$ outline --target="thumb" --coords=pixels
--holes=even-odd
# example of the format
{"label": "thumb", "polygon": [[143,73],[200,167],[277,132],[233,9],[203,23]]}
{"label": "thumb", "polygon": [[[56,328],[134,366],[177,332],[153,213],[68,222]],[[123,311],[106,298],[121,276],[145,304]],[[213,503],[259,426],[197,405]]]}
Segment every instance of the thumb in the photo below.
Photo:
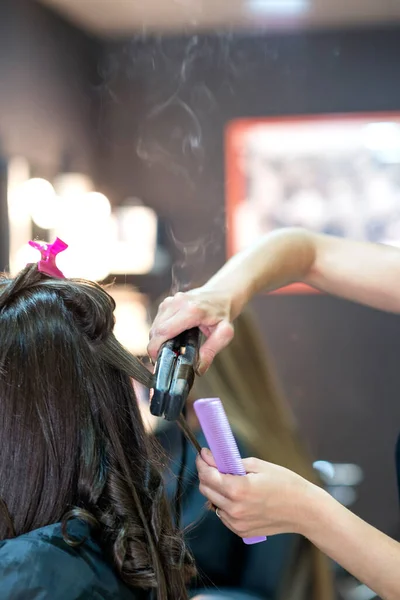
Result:
{"label": "thumb", "polygon": [[224,320],[219,322],[212,333],[200,348],[200,358],[197,371],[199,375],[203,375],[209,368],[217,353],[218,353],[229,344],[232,339],[234,334],[234,330],[233,325],[228,321]]}
{"label": "thumb", "polygon": [[217,468],[214,458],[210,450],[206,448],[203,448],[201,451],[201,456],[202,458],[209,466]]}

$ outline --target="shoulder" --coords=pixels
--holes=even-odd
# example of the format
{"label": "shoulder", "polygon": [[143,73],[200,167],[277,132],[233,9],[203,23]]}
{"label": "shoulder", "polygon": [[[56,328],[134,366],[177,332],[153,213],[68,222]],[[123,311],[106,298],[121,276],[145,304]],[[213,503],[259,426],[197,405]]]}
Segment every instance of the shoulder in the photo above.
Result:
{"label": "shoulder", "polygon": [[[60,524],[54,524],[13,539],[0,542],[0,562],[1,598],[5,600],[11,600],[28,597],[32,600],[49,600],[55,598],[59,600],[74,600],[78,598],[118,597],[124,600],[135,600],[136,596],[127,588],[114,572],[111,566],[104,559],[98,546],[89,540],[78,547],[72,547],[65,543],[62,537]],[[89,532],[83,524],[74,524],[72,534],[84,537]]]}

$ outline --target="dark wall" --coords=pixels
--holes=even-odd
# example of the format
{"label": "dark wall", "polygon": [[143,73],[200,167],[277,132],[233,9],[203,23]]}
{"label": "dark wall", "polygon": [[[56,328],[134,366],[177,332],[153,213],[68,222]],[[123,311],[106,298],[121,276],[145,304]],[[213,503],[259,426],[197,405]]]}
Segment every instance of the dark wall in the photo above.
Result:
{"label": "dark wall", "polygon": [[96,113],[94,107],[97,78],[97,64],[98,44],[32,0],[1,0],[0,8],[0,140],[3,154],[9,155],[21,155],[29,159],[38,173],[57,172],[65,155],[69,155],[72,167],[91,173],[94,167],[95,137],[97,129]]}
{"label": "dark wall", "polygon": [[[63,167],[95,175],[96,153],[98,148],[97,137],[98,99],[96,95],[98,82],[97,67],[100,48],[99,44],[31,0],[0,0],[0,157],[24,156],[31,165],[33,175],[51,178]],[[6,196],[3,192],[0,196],[0,270],[8,267],[8,241],[7,222],[5,216]]]}
{"label": "dark wall", "polygon": [[[212,273],[224,260],[225,245],[224,216],[224,163],[223,140],[225,123],[236,117],[368,111],[400,110],[400,80],[398,76],[398,58],[400,54],[400,30],[369,31],[250,37],[199,37],[172,39],[136,40],[108,45],[102,72],[104,80],[101,126],[103,145],[103,181],[117,199],[136,194],[168,219],[178,240],[198,243],[198,253],[188,261],[197,277]],[[354,461],[362,465],[367,475],[356,511],[376,525],[391,533],[397,530],[398,510],[393,457],[396,433],[400,428],[400,318],[383,314],[328,297],[275,297],[259,297],[255,303],[265,337],[272,350],[291,403],[316,456],[336,461]]]}

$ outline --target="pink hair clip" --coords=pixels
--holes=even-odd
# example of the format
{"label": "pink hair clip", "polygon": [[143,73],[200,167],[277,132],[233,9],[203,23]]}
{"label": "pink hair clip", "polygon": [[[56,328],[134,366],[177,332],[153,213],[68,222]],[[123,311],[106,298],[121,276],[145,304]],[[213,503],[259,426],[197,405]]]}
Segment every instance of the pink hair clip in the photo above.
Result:
{"label": "pink hair clip", "polygon": [[43,242],[29,241],[30,246],[40,251],[41,255],[41,259],[38,263],[38,269],[39,271],[52,277],[65,278],[64,274],[59,270],[56,264],[56,258],[58,254],[68,248],[67,244],[58,238],[51,244]]}

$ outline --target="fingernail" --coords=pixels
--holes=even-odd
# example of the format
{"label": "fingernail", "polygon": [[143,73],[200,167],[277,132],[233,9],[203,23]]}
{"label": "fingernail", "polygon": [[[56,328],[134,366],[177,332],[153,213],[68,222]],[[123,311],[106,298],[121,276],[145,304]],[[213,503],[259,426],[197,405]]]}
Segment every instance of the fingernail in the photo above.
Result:
{"label": "fingernail", "polygon": [[197,369],[197,374],[201,376],[205,374],[207,372],[208,368],[206,364],[202,362],[200,362]]}
{"label": "fingernail", "polygon": [[202,450],[202,454],[207,455],[205,456],[211,457],[211,451],[207,448],[203,448]]}

